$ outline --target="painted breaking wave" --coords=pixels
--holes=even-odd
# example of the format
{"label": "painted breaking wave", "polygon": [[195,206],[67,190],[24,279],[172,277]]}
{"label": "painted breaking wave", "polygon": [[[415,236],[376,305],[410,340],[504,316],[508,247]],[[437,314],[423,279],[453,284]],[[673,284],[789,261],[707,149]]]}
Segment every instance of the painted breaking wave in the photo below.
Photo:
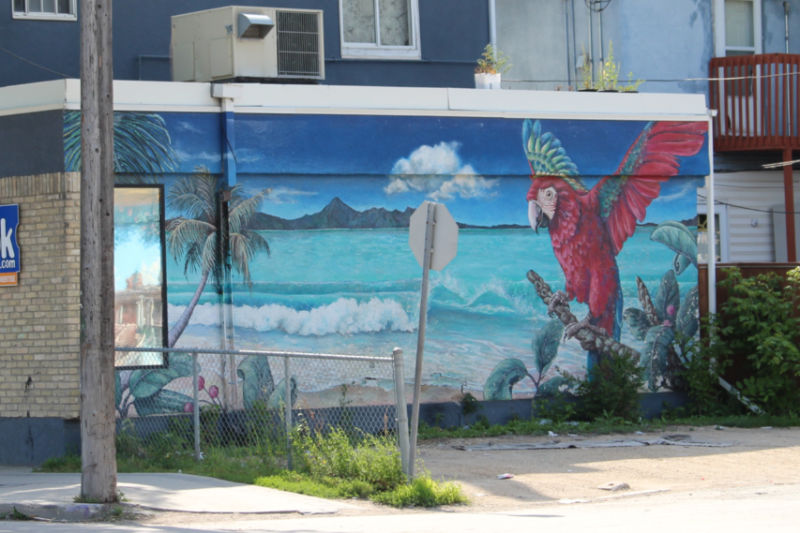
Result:
{"label": "painted breaking wave", "polygon": [[[360,302],[352,298],[339,298],[331,303],[306,310],[297,310],[280,304],[269,304],[261,306],[235,306],[233,310],[233,318],[235,326],[248,328],[261,332],[280,331],[291,335],[308,336],[319,336],[337,334],[346,336],[367,333],[377,333],[386,331],[401,332],[411,332],[415,330],[415,324],[398,302],[387,299],[374,298]],[[207,303],[196,306],[190,323],[194,325],[220,326],[220,305]],[[186,307],[169,305],[169,316],[179,316]]]}

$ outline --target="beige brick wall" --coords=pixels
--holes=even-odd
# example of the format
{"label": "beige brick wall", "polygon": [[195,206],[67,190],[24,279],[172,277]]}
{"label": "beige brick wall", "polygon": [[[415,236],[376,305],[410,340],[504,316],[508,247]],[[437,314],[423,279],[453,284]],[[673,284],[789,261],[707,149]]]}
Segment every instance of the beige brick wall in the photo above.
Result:
{"label": "beige brick wall", "polygon": [[18,286],[0,288],[2,314],[0,330],[0,417],[52,417],[73,418],[79,415],[80,382],[80,173],[57,173],[32,176],[0,178],[0,204],[19,204],[20,221],[17,235],[21,260]]}

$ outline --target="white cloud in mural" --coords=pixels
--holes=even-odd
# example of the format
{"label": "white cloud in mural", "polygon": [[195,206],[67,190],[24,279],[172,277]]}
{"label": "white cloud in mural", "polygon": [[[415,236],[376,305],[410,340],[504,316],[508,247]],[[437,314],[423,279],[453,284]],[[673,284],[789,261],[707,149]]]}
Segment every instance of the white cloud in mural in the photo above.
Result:
{"label": "white cloud in mural", "polygon": [[141,277],[143,286],[157,286],[161,284],[161,263],[160,258],[148,264],[142,263],[139,270]]}
{"label": "white cloud in mural", "polygon": [[181,161],[190,161],[195,163],[199,162],[216,163],[220,162],[219,154],[207,152],[206,151],[194,153],[183,150],[177,150],[175,151],[177,158]]}
{"label": "white cloud in mural", "polygon": [[497,184],[497,180],[487,179],[479,175],[470,164],[464,164],[458,154],[459,142],[442,142],[434,146],[423,145],[414,150],[408,157],[397,160],[392,168],[389,184],[384,188],[384,192],[391,195],[414,191],[427,193],[432,200],[447,200],[455,197],[470,198],[488,197],[494,194],[492,190]]}
{"label": "white cloud in mural", "polygon": [[238,164],[251,163],[256,163],[264,159],[263,153],[259,150],[250,149],[246,148],[238,148],[236,151],[236,161]]}
{"label": "white cloud in mural", "polygon": [[276,187],[270,189],[268,196],[266,198],[268,202],[275,204],[293,204],[297,203],[300,197],[317,195],[318,193],[310,191],[306,191],[285,187]]}
{"label": "white cloud in mural", "polygon": [[177,127],[178,131],[202,134],[206,133],[203,130],[193,123],[188,121],[180,121],[177,123]]}
{"label": "white cloud in mural", "polygon": [[687,197],[687,195],[692,195],[692,197],[696,194],[697,184],[690,180],[678,189],[670,194],[663,194],[654,199],[652,203],[666,203],[675,200]]}

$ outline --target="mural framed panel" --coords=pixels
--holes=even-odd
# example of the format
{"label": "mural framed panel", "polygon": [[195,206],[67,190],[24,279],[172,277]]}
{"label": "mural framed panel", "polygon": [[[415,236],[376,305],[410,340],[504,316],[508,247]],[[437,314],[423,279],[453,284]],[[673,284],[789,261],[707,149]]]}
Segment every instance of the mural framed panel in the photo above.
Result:
{"label": "mural framed panel", "polygon": [[[116,185],[114,189],[115,214],[114,218],[115,302],[115,347],[152,348],[163,348],[167,346],[167,286],[165,282],[166,264],[164,186],[160,185]],[[120,370],[143,368],[161,368],[167,366],[166,354],[162,352],[131,352],[117,351],[114,365]]]}
{"label": "mural framed panel", "polygon": [[[417,334],[421,271],[408,245],[408,221],[415,208],[425,199],[445,204],[460,227],[457,257],[443,270],[431,273],[422,401],[459,401],[466,393],[485,400],[528,398],[566,388],[565,373],[581,379],[603,355],[622,346],[646,369],[645,390],[675,389],[685,356],[679,341],[697,332],[697,190],[708,170],[706,121],[569,120],[496,117],[287,114],[235,114],[236,185],[224,191],[218,117],[201,113],[152,113],[143,118],[130,113],[116,123],[158,127],[159,151],[149,151],[147,181],[162,183],[166,212],[162,217],[165,299],[170,330],[165,346],[275,350],[388,356],[396,346],[406,351],[407,376],[411,376]],[[127,397],[138,402],[136,412],[184,411],[189,400],[176,389],[188,374],[184,370],[165,373],[161,390],[138,388],[140,374],[122,374],[120,413],[128,413]],[[301,397],[334,395],[344,384],[359,402],[378,401],[393,384],[372,380],[355,383],[353,377],[326,367],[296,382]],[[217,391],[231,409],[243,407],[244,360],[205,362],[204,389]],[[564,308],[578,318],[574,327],[562,317]],[[543,296],[541,285],[557,297]],[[228,202],[223,217],[220,198]]]}

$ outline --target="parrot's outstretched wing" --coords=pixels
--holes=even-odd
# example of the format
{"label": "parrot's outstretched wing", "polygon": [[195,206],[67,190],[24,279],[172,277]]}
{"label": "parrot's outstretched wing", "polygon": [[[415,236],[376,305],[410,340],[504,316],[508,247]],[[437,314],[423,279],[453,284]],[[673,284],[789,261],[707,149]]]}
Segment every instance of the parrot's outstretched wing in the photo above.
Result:
{"label": "parrot's outstretched wing", "polygon": [[543,132],[539,121],[533,121],[527,118],[523,124],[522,134],[523,148],[531,167],[532,177],[545,175],[562,177],[576,190],[582,192],[588,191],[578,176],[578,171],[577,167],[567,154],[560,141],[551,132]]}
{"label": "parrot's outstretched wing", "polygon": [[677,174],[680,165],[677,157],[697,155],[704,142],[707,129],[707,122],[650,122],[629,149],[619,167],[614,175],[605,177],[592,189],[591,194],[596,195],[600,211],[600,215],[606,222],[614,248],[614,254],[618,253],[626,239],[634,233],[637,221],[643,221],[648,205],[660,194],[660,183]]}

